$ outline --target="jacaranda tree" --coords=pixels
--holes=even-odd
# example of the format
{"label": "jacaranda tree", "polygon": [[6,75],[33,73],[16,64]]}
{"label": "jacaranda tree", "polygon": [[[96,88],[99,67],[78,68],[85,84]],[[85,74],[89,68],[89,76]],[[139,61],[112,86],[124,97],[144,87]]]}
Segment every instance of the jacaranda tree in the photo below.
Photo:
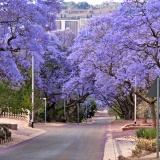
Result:
{"label": "jacaranda tree", "polygon": [[[155,98],[146,98],[145,95],[148,89],[153,81],[159,73],[159,44],[160,28],[159,24],[160,4],[159,0],[127,0],[122,3],[120,8],[109,15],[104,15],[91,19],[86,28],[82,31],[80,33],[72,49],[72,53],[69,57],[69,59],[75,67],[70,81],[65,84],[64,88],[68,91],[68,95],[77,91],[77,85],[81,91],[84,87],[88,93],[93,95],[101,100],[106,101],[108,105],[113,106],[116,101],[116,106],[120,104],[120,112],[124,114],[124,109],[126,114],[130,109],[133,114],[134,100],[133,95],[138,94],[138,97],[150,104],[153,121],[153,126],[155,126],[155,113],[154,106]],[[125,108],[124,103],[131,108]],[[135,87],[135,76],[137,80]]]}

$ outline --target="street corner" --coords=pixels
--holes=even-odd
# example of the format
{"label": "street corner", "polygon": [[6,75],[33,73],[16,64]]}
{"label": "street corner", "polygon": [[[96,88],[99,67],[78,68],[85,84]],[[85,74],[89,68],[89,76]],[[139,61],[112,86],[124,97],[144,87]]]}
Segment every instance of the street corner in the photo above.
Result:
{"label": "street corner", "polygon": [[24,142],[30,139],[34,138],[43,134],[47,132],[47,131],[40,129],[36,128],[24,127],[25,128],[20,127],[20,129],[16,130],[10,130],[12,133],[12,141],[6,142],[7,143],[2,143],[0,146],[0,150],[6,149],[16,145],[20,143]]}

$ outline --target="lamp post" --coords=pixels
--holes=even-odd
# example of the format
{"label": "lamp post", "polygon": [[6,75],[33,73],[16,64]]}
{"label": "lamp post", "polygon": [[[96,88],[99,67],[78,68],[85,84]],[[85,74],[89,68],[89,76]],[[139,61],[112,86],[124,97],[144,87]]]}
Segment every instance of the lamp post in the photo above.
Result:
{"label": "lamp post", "polygon": [[[137,102],[136,103],[137,99],[137,96],[135,92],[135,100],[134,113],[134,124],[136,124],[136,114]],[[135,78],[135,91],[136,93],[137,82],[136,75]]]}
{"label": "lamp post", "polygon": [[45,102],[45,124],[46,122],[46,98],[43,98],[43,99]]}
{"label": "lamp post", "polygon": [[32,52],[32,113],[31,126],[33,129],[34,117],[34,56]]}

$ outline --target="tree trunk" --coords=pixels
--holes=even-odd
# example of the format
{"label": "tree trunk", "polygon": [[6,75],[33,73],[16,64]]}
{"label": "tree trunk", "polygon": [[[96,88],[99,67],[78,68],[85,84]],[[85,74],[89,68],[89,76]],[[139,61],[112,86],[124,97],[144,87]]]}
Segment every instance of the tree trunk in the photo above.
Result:
{"label": "tree trunk", "polygon": [[69,110],[71,108],[66,108],[66,120],[69,121],[70,121]]}
{"label": "tree trunk", "polygon": [[132,119],[132,110],[129,110],[129,119]]}
{"label": "tree trunk", "polygon": [[130,117],[130,111],[125,111],[125,120],[130,120],[131,115]]}
{"label": "tree trunk", "polygon": [[155,111],[154,102],[153,102],[149,104],[151,110],[152,122],[152,127],[155,128],[156,128],[156,115]]}
{"label": "tree trunk", "polygon": [[51,118],[53,123],[56,119],[56,113],[55,106],[53,106],[52,111],[52,117]]}
{"label": "tree trunk", "polygon": [[49,106],[47,106],[47,112],[50,111],[51,111],[51,121],[55,121],[56,117],[57,110],[56,112],[55,107],[55,102],[54,102]]}

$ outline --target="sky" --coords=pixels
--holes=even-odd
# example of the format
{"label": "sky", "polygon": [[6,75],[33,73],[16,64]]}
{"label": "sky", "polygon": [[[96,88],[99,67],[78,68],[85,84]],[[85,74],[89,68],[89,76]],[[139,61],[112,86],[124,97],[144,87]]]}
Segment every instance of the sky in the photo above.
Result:
{"label": "sky", "polygon": [[78,3],[76,2],[81,2],[85,1],[90,4],[95,5],[96,4],[100,4],[105,1],[109,1],[122,2],[124,0],[65,0],[63,1],[68,2],[72,1]]}

